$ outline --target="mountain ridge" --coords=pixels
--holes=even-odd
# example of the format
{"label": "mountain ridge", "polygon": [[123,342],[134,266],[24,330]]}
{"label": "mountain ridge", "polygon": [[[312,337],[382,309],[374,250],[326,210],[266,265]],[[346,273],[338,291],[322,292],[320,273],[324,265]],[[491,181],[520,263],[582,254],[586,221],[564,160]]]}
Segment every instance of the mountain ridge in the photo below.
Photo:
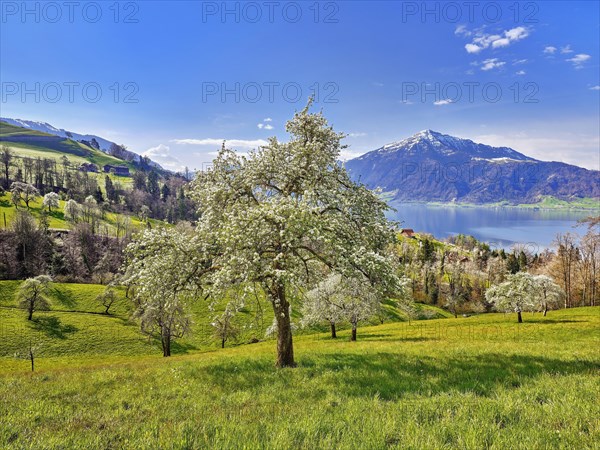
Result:
{"label": "mountain ridge", "polygon": [[[74,132],[61,128],[56,127],[47,122],[35,121],[24,119],[17,119],[0,117],[0,122],[4,122],[14,126],[32,130],[74,140],[80,142],[82,141],[91,142],[94,138],[99,145],[99,150],[106,154],[110,154],[110,149],[112,145],[121,146],[114,142],[93,134],[83,134]],[[142,156],[139,154],[130,150],[122,149],[120,159],[126,159],[139,164],[142,160]],[[157,168],[162,169],[162,167],[157,163],[153,161],[150,163]]]}
{"label": "mountain ridge", "polygon": [[509,147],[494,147],[467,139],[455,137],[427,129],[405,139],[386,144],[372,151],[346,162],[346,167],[354,180],[360,181],[371,188],[378,188],[387,193],[392,200],[403,201],[450,202],[483,204],[507,201],[513,204],[540,202],[545,196],[553,196],[562,200],[572,201],[587,197],[600,198],[600,172],[560,162],[549,162],[537,160]]}

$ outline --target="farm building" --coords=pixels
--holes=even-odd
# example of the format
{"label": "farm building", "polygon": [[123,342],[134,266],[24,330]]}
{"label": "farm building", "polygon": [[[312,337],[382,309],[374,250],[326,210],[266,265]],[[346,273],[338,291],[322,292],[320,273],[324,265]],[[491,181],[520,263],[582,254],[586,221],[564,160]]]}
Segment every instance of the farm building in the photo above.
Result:
{"label": "farm building", "polygon": [[125,166],[118,166],[110,165],[106,164],[108,165],[104,165],[104,172],[109,173],[114,173],[115,175],[122,176],[130,176],[129,168]]}
{"label": "farm building", "polygon": [[400,234],[407,237],[412,238],[415,236],[415,233],[413,229],[411,228],[406,228],[401,230]]}
{"label": "farm building", "polygon": [[97,164],[89,163],[82,163],[79,169],[79,170],[87,172],[98,172],[98,166],[95,165]]}

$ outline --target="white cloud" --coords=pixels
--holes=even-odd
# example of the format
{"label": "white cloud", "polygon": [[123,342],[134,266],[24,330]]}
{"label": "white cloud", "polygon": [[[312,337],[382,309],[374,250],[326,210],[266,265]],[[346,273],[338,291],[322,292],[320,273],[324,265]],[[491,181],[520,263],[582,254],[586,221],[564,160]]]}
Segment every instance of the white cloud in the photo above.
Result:
{"label": "white cloud", "polygon": [[458,25],[455,30],[455,34],[457,35],[466,36],[471,36],[472,34],[467,28],[465,25]]}
{"label": "white cloud", "polygon": [[480,47],[474,44],[470,44],[470,43],[465,45],[465,50],[466,48],[467,53],[479,53],[482,49],[483,51],[483,47]]}
{"label": "white cloud", "polygon": [[403,100],[405,101],[400,101],[401,104],[406,105],[412,105],[415,103],[409,100]]}
{"label": "white cloud", "polygon": [[587,54],[578,54],[571,58],[567,59],[567,61],[572,62],[575,68],[579,69],[583,67],[583,63],[587,61],[591,58],[591,56]]}
{"label": "white cloud", "polygon": [[262,122],[257,124],[257,127],[260,129],[271,130],[275,128],[269,123],[272,122],[272,119],[268,117],[268,118],[263,119],[263,121]]}
{"label": "white cloud", "polygon": [[566,46],[561,47],[561,49],[560,53],[562,54],[566,54],[573,53],[573,50],[572,50],[570,45],[566,45]]}
{"label": "white cloud", "polygon": [[433,104],[436,106],[442,106],[447,105],[452,103],[454,102],[450,99],[442,99],[444,100],[439,100],[434,102]]}
{"label": "white cloud", "polygon": [[553,46],[546,46],[543,51],[543,53],[548,54],[554,54],[557,50],[557,48]]}
{"label": "white cloud", "polygon": [[600,90],[600,85],[597,85],[595,86],[588,88],[591,90]]}
{"label": "white cloud", "polygon": [[[524,39],[529,36],[529,30],[524,27],[516,27],[505,31],[504,31],[502,35],[494,34],[488,34],[480,32],[473,38],[472,42],[465,45],[466,52],[476,54],[489,47],[498,48],[506,47],[515,42]],[[469,36],[464,32],[465,29],[459,27],[455,30],[455,34],[464,35]]]}
{"label": "white cloud", "polygon": [[513,61],[513,65],[517,65],[526,63],[529,60],[525,59],[521,59],[519,60],[515,60]]}
{"label": "white cloud", "polygon": [[510,44],[510,40],[507,38],[502,38],[492,42],[492,47],[494,48],[505,47],[509,45]]}
{"label": "white cloud", "polygon": [[346,149],[340,151],[339,158],[340,161],[347,161],[351,159],[355,158],[365,153],[363,152],[359,152],[353,151]]}
{"label": "white cloud", "polygon": [[511,41],[517,41],[525,38],[529,36],[529,31],[524,27],[518,27],[514,28],[504,32],[505,36]]}
{"label": "white cloud", "polygon": [[353,133],[349,133],[348,136],[351,137],[363,137],[367,136],[367,133],[361,132],[357,132]]}
{"label": "white cloud", "polygon": [[175,156],[171,154],[170,147],[161,143],[160,145],[151,148],[142,153],[143,156],[147,156],[152,160],[158,163],[165,168],[174,171],[183,171],[185,167],[182,161]]}
{"label": "white cloud", "polygon": [[492,134],[480,135],[470,137],[475,141],[498,147],[507,146],[534,158],[546,161],[560,161],[570,164],[574,164],[591,169],[598,170],[597,155],[597,149],[600,144],[600,137],[588,134],[557,131],[555,135],[547,129],[534,131],[511,131],[505,134]]}
{"label": "white cloud", "polygon": [[175,143],[181,145],[214,146],[220,148],[225,140],[228,147],[239,148],[246,148],[250,149],[268,145],[267,141],[262,139],[252,140],[228,139],[222,139],[207,138],[203,139],[176,139],[171,141]]}
{"label": "white cloud", "polygon": [[526,75],[526,72],[523,70],[521,70],[517,72],[516,71],[516,75],[521,75],[519,76]]}
{"label": "white cloud", "polygon": [[482,65],[481,70],[484,71],[493,70],[491,69],[499,68],[507,64],[503,61],[502,61],[497,58],[492,58],[490,59],[485,60],[481,63]]}

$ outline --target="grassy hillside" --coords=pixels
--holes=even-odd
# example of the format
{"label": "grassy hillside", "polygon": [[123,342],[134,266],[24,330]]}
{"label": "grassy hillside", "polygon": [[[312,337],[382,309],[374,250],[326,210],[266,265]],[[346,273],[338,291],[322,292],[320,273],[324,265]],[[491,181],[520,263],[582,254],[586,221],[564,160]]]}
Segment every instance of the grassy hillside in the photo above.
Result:
{"label": "grassy hillside", "polygon": [[[160,342],[150,339],[140,332],[138,324],[130,320],[132,308],[130,300],[126,299],[124,289],[117,289],[118,299],[111,307],[108,315],[104,314],[105,308],[96,298],[106,288],[102,285],[53,283],[51,298],[51,310],[34,312],[34,320],[29,323],[23,310],[17,308],[15,294],[21,281],[0,281],[0,320],[3,330],[11,330],[4,337],[0,352],[3,367],[0,371],[17,368],[23,364],[11,357],[26,348],[31,340],[41,345],[40,368],[55,364],[66,365],[79,364],[79,358],[87,359],[91,356],[109,358],[126,356],[161,355]],[[215,311],[210,311],[208,302],[198,300],[192,306],[193,330],[190,336],[175,343],[173,350],[174,354],[216,348],[218,341],[212,338],[211,320],[219,311],[218,304]],[[239,342],[245,342],[253,338],[263,338],[265,329],[272,323],[271,310],[265,309],[263,318],[255,318],[256,305],[249,305],[240,314],[236,321],[242,330]]]}
{"label": "grassy hillside", "polygon": [[[51,310],[35,312],[32,322],[25,320],[27,314],[16,306],[15,294],[21,281],[0,281],[0,324],[5,331],[10,330],[4,337],[3,344],[0,348],[0,358],[3,366],[0,371],[23,367],[24,363],[13,358],[14,354],[23,351],[31,341],[40,343],[42,357],[40,367],[50,367],[55,364],[77,365],[80,358],[87,360],[90,356],[111,358],[124,356],[161,355],[160,342],[149,339],[140,332],[137,324],[131,321],[131,301],[125,298],[124,289],[118,289],[118,299],[110,310],[110,315],[104,314],[104,307],[96,298],[106,287],[98,285],[84,284],[53,283],[51,298]],[[176,342],[173,349],[174,355],[217,348],[221,343],[212,337],[213,329],[209,322],[225,307],[225,299],[212,310],[208,302],[199,300],[192,303],[193,330],[189,336]],[[273,314],[270,305],[265,302],[261,293],[257,292],[256,301],[249,301],[233,321],[240,332],[239,338],[227,345],[238,345],[254,339],[265,339],[265,330],[272,324]],[[393,302],[389,301],[385,304],[386,320],[402,321],[406,319]],[[419,305],[421,318],[450,316],[445,311],[426,305]],[[317,331],[326,331],[327,327],[317,327],[311,330],[298,330],[298,334],[308,334]],[[295,302],[294,318],[299,319],[299,301]],[[373,323],[378,323],[378,319],[373,319]]]}
{"label": "grassy hillside", "polygon": [[[28,373],[28,362],[9,358],[17,323],[26,326],[22,311],[11,310],[10,294],[15,284],[1,283],[0,296],[4,351],[0,381],[0,448],[119,448],[168,449],[215,448],[386,448],[425,449],[458,448],[475,449],[596,448],[600,433],[598,328],[600,324],[600,308],[584,308],[551,312],[546,316],[525,314],[525,324],[517,325],[514,315],[492,314],[466,318],[394,323],[360,329],[358,342],[349,342],[347,330],[336,341],[323,334],[295,336],[298,369],[274,369],[274,342],[265,342],[197,353],[190,347],[172,358],[160,358],[121,316],[128,308],[121,302],[114,318],[91,313],[99,310],[93,299],[100,286],[60,286],[63,299],[53,299],[55,311],[35,314],[39,317],[56,317],[61,322],[50,327],[56,347],[65,350],[64,357],[40,356],[37,373]],[[81,317],[94,317],[86,323]]]}
{"label": "grassy hillside", "polygon": [[[9,228],[16,213],[17,209],[11,202],[10,197],[10,193],[6,193],[0,196],[0,228]],[[65,219],[63,211],[65,201],[60,200],[58,209],[54,210],[48,215],[50,229],[61,230],[71,229],[72,224]],[[111,236],[116,229],[117,213],[107,212],[104,217],[100,222],[100,229],[108,231]],[[44,209],[42,205],[43,197],[39,197],[34,201],[30,202],[30,207],[29,211],[35,217],[39,218]],[[141,229],[146,227],[146,223],[140,221],[136,216],[130,216],[133,229]],[[149,218],[149,221],[152,226],[165,225],[163,222]],[[26,209],[23,204],[19,209]],[[6,217],[6,227],[4,222]]]}
{"label": "grassy hillside", "polygon": [[7,146],[13,150],[16,155],[22,157],[33,157],[49,158],[60,161],[63,156],[66,156],[72,164],[77,166],[84,162],[90,162],[96,164],[101,167],[106,164],[119,165],[125,165],[134,170],[134,166],[130,163],[106,154],[101,151],[70,139],[20,127],[14,126],[4,122],[0,122],[0,143]]}
{"label": "grassy hillside", "polygon": [[[14,126],[4,122],[0,122],[0,144],[9,148],[17,158],[13,163],[22,168],[21,158],[32,158],[53,159],[60,166],[64,157],[68,159],[74,170],[84,163],[94,163],[101,169],[99,173],[90,172],[89,176],[96,177],[98,184],[104,192],[105,178],[106,174],[102,172],[103,166],[107,164],[119,166],[127,166],[133,173],[136,169],[135,165],[73,140],[29,129]],[[109,174],[114,183],[118,183],[124,188],[132,186],[132,178]]]}

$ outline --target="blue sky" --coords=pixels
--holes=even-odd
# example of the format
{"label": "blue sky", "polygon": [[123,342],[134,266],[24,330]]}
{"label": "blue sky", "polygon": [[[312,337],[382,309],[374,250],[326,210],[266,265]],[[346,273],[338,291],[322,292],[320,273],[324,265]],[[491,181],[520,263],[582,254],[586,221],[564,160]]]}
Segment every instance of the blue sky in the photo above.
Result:
{"label": "blue sky", "polygon": [[0,81],[2,85],[0,116],[43,121],[71,131],[96,134],[145,153],[172,170],[186,165],[198,169],[209,162],[223,139],[242,152],[273,135],[285,139],[284,122],[303,106],[312,91],[318,93],[317,104],[338,130],[348,133],[346,158],[357,155],[428,128],[492,145],[506,145],[542,160],[559,160],[599,170],[600,100],[600,11],[598,2],[481,2],[471,9],[463,2],[227,2],[81,2],[73,7],[67,2],[0,2]]}

